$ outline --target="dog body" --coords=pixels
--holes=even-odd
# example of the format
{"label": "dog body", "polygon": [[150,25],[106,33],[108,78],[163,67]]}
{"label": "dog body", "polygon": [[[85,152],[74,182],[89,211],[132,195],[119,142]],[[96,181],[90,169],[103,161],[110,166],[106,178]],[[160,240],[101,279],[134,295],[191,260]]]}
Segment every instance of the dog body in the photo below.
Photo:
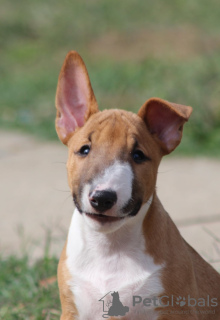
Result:
{"label": "dog body", "polygon": [[74,51],[67,55],[59,77],[56,100],[57,112],[56,127],[58,135],[62,142],[68,145],[69,151],[67,166],[69,184],[76,208],[73,215],[66,244],[62,253],[58,269],[58,278],[62,308],[61,320],[92,320],[107,317],[112,320],[116,318],[106,316],[100,299],[110,292],[119,292],[121,302],[129,312],[118,317],[117,319],[135,320],[202,319],[220,319],[220,275],[193,250],[182,238],[175,225],[160,203],[155,191],[157,172],[162,156],[174,150],[181,140],[183,126],[191,114],[191,108],[175,104],[156,98],[148,100],[139,110],[138,115],[121,110],[110,110],[98,111],[97,103],[91,86],[86,68],[80,56]]}
{"label": "dog body", "polygon": [[[74,213],[68,238],[67,253],[68,258],[66,263],[72,279],[69,283],[79,315],[83,319],[99,319],[102,315],[102,305],[98,300],[110,290],[116,288],[120,293],[120,298],[130,309],[129,315],[136,319],[138,309],[137,305],[132,312],[132,295],[135,295],[147,297],[152,295],[157,296],[163,292],[162,284],[159,275],[162,266],[155,264],[151,256],[144,254],[145,248],[145,239],[137,236],[141,233],[140,225],[135,228],[129,228],[115,239],[115,233],[106,237],[100,234],[91,234],[86,227],[84,233],[76,229],[84,225],[83,218],[77,210]],[[147,312],[150,319],[156,319],[154,310],[144,310],[147,319]],[[132,242],[128,240],[128,236],[134,237]],[[85,253],[83,249],[86,245],[87,255],[85,258]],[[73,239],[76,245],[71,244]],[[116,245],[116,249],[111,247]],[[141,315],[143,318],[143,311]]]}

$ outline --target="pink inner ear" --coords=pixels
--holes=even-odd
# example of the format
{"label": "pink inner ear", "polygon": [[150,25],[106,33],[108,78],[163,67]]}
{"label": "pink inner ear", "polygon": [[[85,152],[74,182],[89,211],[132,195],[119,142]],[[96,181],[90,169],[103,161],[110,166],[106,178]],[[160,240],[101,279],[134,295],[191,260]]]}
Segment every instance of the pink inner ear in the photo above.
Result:
{"label": "pink inner ear", "polygon": [[62,141],[66,144],[69,137],[75,130],[78,127],[82,127],[89,116],[93,113],[98,111],[96,100],[92,89],[87,71],[84,63],[80,56],[76,52],[72,51],[67,56],[64,63],[60,73],[57,90],[56,99],[57,114],[56,123],[56,128],[58,135]]}
{"label": "pink inner ear", "polygon": [[85,74],[77,67],[74,68],[70,68],[66,70],[63,79],[61,79],[61,93],[59,96],[59,103],[62,121],[64,126],[66,127],[67,131],[74,131],[77,126],[80,127],[84,125],[85,120],[85,116],[88,106],[88,99],[90,95],[88,88],[88,85],[85,78]]}
{"label": "pink inner ear", "polygon": [[171,152],[180,142],[182,135],[182,125],[184,124],[185,120],[180,116],[176,113],[170,109],[160,104],[155,103],[154,105],[148,108],[147,113],[147,123],[151,133],[157,135],[160,140],[164,143],[168,151]]}

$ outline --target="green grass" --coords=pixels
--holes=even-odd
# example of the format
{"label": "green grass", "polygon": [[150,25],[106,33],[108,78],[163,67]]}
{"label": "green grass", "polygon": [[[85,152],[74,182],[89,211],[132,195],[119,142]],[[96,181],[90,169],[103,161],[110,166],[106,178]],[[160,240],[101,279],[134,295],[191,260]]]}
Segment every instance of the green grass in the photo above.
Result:
{"label": "green grass", "polygon": [[[40,320],[44,319],[49,320],[56,320],[60,319],[61,311],[58,288],[56,278],[56,272],[58,263],[58,259],[45,256],[45,257],[38,261],[30,263],[27,257],[19,258],[14,255],[6,258],[0,257],[0,320]],[[217,244],[220,240],[212,235]],[[214,263],[214,260],[209,261]],[[47,285],[50,281],[51,278],[51,283]]]}
{"label": "green grass", "polygon": [[[58,262],[57,258],[50,258],[46,257],[32,264],[29,262],[27,257],[19,258],[15,256],[10,256],[12,257],[4,258],[0,257],[0,319],[9,320],[39,320],[43,319],[52,320],[60,319],[60,304],[57,283],[55,279]],[[48,279],[52,277],[52,284],[45,285],[45,279]]]}
{"label": "green grass", "polygon": [[220,28],[219,20],[220,12],[220,2],[215,0],[171,0],[143,1],[139,0],[117,1],[103,1],[99,0],[85,1],[53,1],[3,0],[1,4],[0,17],[0,46],[1,50],[0,69],[0,125],[7,129],[17,129],[34,134],[43,139],[56,139],[54,124],[55,111],[54,100],[58,75],[66,53],[73,48],[83,56],[88,68],[94,90],[101,109],[115,107],[136,111],[146,99],[156,96],[175,102],[193,106],[194,112],[186,128],[183,142],[178,149],[180,154],[205,154],[220,155],[220,68],[220,42],[219,38]]}

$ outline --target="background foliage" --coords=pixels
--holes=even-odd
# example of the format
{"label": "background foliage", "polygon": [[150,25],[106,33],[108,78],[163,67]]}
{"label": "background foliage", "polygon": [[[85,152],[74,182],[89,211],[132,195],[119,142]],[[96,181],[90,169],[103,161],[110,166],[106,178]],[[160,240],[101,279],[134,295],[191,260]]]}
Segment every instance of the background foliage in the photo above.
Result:
{"label": "background foliage", "polygon": [[20,258],[14,256],[3,259],[1,256],[0,258],[0,320],[56,320],[60,319],[61,311],[58,288],[56,278],[56,272],[58,261],[56,258],[50,258],[46,256],[40,260],[31,265],[30,264],[27,257]]}
{"label": "background foliage", "polygon": [[27,0],[2,0],[0,14],[0,50],[1,54],[0,65],[0,98],[1,126],[5,128],[19,128],[47,139],[57,139],[54,127],[54,99],[58,75],[67,51],[74,49],[81,54],[87,65],[95,93],[101,109],[111,107],[137,111],[146,99],[156,96],[175,102],[193,106],[194,110],[192,117],[186,128],[183,142],[178,153],[220,154],[220,64],[220,4],[218,0],[165,0],[147,1],[135,0],[120,1],[116,0],[107,1],[95,0],[70,1],[46,0],[31,1]]}

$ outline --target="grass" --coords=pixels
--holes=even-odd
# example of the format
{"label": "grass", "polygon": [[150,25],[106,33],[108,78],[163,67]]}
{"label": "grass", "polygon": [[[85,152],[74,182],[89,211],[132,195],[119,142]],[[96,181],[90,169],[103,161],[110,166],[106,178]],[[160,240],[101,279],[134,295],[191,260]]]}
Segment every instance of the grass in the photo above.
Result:
{"label": "grass", "polygon": [[41,260],[38,261],[31,265],[27,257],[20,258],[15,256],[12,256],[7,258],[0,258],[0,319],[9,320],[42,320],[40,319],[53,320],[60,319],[60,307],[59,296],[56,278],[56,272],[58,261],[56,258],[45,257]]}
{"label": "grass", "polygon": [[27,251],[26,247],[28,240],[24,237],[23,228],[19,226],[19,235],[21,242],[21,246],[18,255],[4,256],[0,256],[0,320],[39,320],[43,319],[48,320],[56,320],[60,319],[61,311],[57,281],[57,273],[58,259],[50,254],[51,244],[51,230],[46,230],[45,237],[44,251],[41,258],[37,260],[31,257],[31,253]]}
{"label": "grass", "polygon": [[[44,257],[38,261],[30,263],[30,262],[27,256],[20,257],[12,256],[6,258],[0,257],[0,319],[9,320],[39,320],[43,319],[48,320],[56,320],[60,319],[61,311],[57,282],[56,273],[58,263],[58,259],[45,253]],[[210,232],[209,230],[205,229],[206,232],[213,237],[214,243],[214,247],[218,255],[220,254],[220,246],[219,248],[220,239]],[[212,257],[206,257],[209,262],[213,264],[220,261],[212,259]]]}
{"label": "grass", "polygon": [[220,26],[219,22],[220,4],[217,0],[155,1],[130,0],[126,2],[93,0],[89,1],[46,1],[40,0],[36,2],[25,0],[17,2],[13,0],[3,0],[1,4],[0,19],[0,42],[1,50],[0,73],[0,108],[1,116],[0,125],[6,129],[17,129],[34,134],[43,139],[57,139],[54,127],[54,99],[58,75],[66,53],[72,49],[77,50],[83,57],[87,65],[93,86],[101,109],[115,107],[131,110],[136,112],[146,99],[156,96],[175,102],[194,106],[194,111],[190,123],[186,126],[184,138],[178,152],[182,154],[205,154],[220,155],[220,121],[220,42],[219,38]]}

